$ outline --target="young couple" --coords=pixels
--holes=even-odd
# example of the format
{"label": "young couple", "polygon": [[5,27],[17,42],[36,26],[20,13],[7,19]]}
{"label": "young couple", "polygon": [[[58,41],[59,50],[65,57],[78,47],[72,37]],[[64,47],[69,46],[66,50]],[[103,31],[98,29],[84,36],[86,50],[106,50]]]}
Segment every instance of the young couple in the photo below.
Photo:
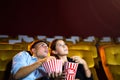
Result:
{"label": "young couple", "polygon": [[63,72],[55,73],[56,72],[50,73],[46,73],[46,72],[43,66],[42,65],[43,63],[48,61],[52,59],[60,59],[64,62],[72,62],[79,63],[76,74],[75,80],[93,80],[92,75],[90,69],[89,69],[87,64],[86,61],[81,58],[77,56],[74,56],[70,58],[66,56],[68,55],[66,54],[69,54],[68,46],[66,44],[64,40],[58,39],[53,40],[50,44],[50,52],[51,56],[48,56],[49,48],[49,46],[47,42],[42,40],[38,40],[33,42],[28,46],[30,46],[30,50],[28,51],[22,51],[17,54],[13,57],[11,73],[12,75],[12,79],[15,80],[65,80],[65,76],[66,78],[64,71]]}

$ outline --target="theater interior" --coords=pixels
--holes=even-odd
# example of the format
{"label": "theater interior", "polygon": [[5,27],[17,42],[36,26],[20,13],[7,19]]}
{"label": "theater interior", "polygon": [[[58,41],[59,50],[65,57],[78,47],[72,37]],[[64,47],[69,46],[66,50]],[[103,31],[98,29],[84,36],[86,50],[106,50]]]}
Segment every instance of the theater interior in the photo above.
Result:
{"label": "theater interior", "polygon": [[1,25],[0,34],[0,80],[8,80],[6,76],[9,76],[9,71],[10,65],[9,63],[15,54],[23,50],[28,50],[28,46],[32,41],[37,40],[43,39],[48,41],[49,42],[50,42],[54,39],[58,38],[59,39],[64,39],[68,45],[69,49],[69,53],[68,56],[70,57],[76,55],[81,57],[86,60],[87,63],[93,75],[93,79],[96,80],[120,80],[120,26],[120,1],[118,0],[41,0],[34,0],[36,1],[30,0],[29,1],[23,0],[18,1],[14,0],[2,0],[1,3],[0,10],[1,8],[0,17],[0,27]]}

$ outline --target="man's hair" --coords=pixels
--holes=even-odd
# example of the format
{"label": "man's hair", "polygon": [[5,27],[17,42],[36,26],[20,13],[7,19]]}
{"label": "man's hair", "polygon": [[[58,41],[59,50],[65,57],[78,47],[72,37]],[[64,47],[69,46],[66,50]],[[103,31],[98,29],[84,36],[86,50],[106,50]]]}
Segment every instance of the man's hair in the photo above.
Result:
{"label": "man's hair", "polygon": [[48,47],[49,45],[49,43],[45,40],[38,40],[34,41],[30,44],[28,46],[28,51],[30,51],[33,47],[34,49],[37,44],[42,42],[47,44]]}

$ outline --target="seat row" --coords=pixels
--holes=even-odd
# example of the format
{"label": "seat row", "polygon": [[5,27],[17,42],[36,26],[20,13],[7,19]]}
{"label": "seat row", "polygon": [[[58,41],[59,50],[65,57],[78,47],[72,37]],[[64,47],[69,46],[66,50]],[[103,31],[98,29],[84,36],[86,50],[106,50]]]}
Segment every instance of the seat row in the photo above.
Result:
{"label": "seat row", "polygon": [[98,37],[92,36],[85,37],[75,36],[68,36],[70,37],[55,35],[57,36],[50,37],[43,35],[34,35],[36,36],[22,35],[13,36],[5,35],[0,35],[0,43],[7,43],[12,44],[25,42],[28,43],[33,41],[34,40],[44,39],[48,41],[49,42],[50,42],[54,39],[65,39],[65,40],[73,43],[74,44],[81,42],[87,42],[88,43],[89,42],[94,44],[98,43],[101,44],[105,42],[105,43],[108,42],[120,43],[120,37],[113,38],[109,36]]}
{"label": "seat row", "polygon": [[[112,42],[102,42],[102,43],[98,45],[92,44],[95,42],[78,42],[75,44],[71,43],[71,41],[66,41],[68,45],[69,49],[69,53],[68,55],[69,57],[74,56],[76,55],[81,57],[85,59],[86,60],[88,65],[91,70],[91,71],[93,74],[93,76],[94,80],[98,80],[101,78],[97,75],[99,74],[103,74],[102,73],[98,73],[98,71],[96,71],[96,65],[99,71],[99,62],[102,62],[102,66],[106,75],[108,80],[118,80],[120,79],[119,75],[120,77],[120,71],[117,70],[120,69],[120,62],[119,64],[120,60],[120,50],[119,52],[120,48],[120,44],[116,44]],[[30,43],[23,42],[22,43],[12,44],[4,43],[0,44],[0,71],[3,72],[5,71],[7,63],[10,61],[15,54],[22,50],[27,50],[27,45]]]}

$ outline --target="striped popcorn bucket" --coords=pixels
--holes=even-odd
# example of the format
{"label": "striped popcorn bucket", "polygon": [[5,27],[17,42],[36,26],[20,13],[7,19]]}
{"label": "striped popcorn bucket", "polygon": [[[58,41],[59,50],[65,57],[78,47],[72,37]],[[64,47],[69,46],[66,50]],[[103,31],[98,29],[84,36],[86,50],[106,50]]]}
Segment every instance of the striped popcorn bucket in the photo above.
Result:
{"label": "striped popcorn bucket", "polygon": [[69,62],[65,62],[64,66],[64,70],[66,75],[66,79],[64,80],[75,80],[76,73],[78,65],[78,63]]}
{"label": "striped popcorn bucket", "polygon": [[44,67],[47,73],[51,73],[56,72],[57,73],[62,72],[62,61],[61,60],[53,59],[49,61],[44,63],[43,64],[42,66]]}

